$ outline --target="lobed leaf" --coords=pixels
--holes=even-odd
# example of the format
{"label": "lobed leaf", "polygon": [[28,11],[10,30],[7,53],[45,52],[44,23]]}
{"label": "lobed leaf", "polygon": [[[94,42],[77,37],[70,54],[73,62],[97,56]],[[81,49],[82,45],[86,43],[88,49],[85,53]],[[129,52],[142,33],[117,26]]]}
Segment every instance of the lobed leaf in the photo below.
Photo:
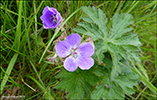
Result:
{"label": "lobed leaf", "polygon": [[[120,73],[121,73],[121,67],[119,64],[121,59],[124,59],[131,62],[132,65],[134,65],[134,60],[140,62],[139,55],[139,53],[138,52],[141,45],[141,43],[138,38],[137,34],[131,32],[133,28],[129,26],[132,24],[133,24],[132,18],[133,18],[131,14],[125,14],[127,13],[119,14],[117,13],[112,17],[110,22],[108,24],[108,21],[105,15],[102,10],[93,7],[87,6],[89,7],[82,7],[83,11],[88,15],[82,18],[85,22],[82,22],[78,23],[78,27],[74,28],[74,32],[75,31],[82,34],[90,36],[94,41],[95,49],[95,54],[94,54],[98,60],[99,63],[103,63],[102,62],[104,58],[104,54],[102,53],[108,52],[106,51],[110,52],[111,56],[113,60],[113,65],[111,73],[111,78],[114,79],[114,77]],[[112,27],[108,27],[109,25],[110,23]]]}
{"label": "lobed leaf", "polygon": [[[127,65],[129,64],[127,61],[123,60],[122,62],[124,63],[120,63],[120,64],[122,68],[122,69],[121,73],[117,76],[116,76],[114,80],[111,80],[110,75],[110,70],[106,71],[103,70],[105,69],[101,66],[100,66],[99,65],[97,69],[100,69],[100,68],[101,67],[101,68],[104,72],[103,74],[101,70],[100,71],[101,74],[100,75],[105,74],[105,77],[103,79],[101,84],[97,85],[95,90],[92,93],[91,98],[94,99],[102,99],[100,98],[105,99],[124,99],[125,95],[123,94],[128,94],[132,95],[134,92],[133,86],[137,84],[138,79],[138,75],[134,73],[131,69],[131,66]],[[109,67],[111,62],[110,58],[106,58],[104,59],[108,61],[108,62],[106,66],[107,67]],[[97,71],[96,71],[97,73],[99,72]]]}
{"label": "lobed leaf", "polygon": [[90,94],[93,89],[92,85],[97,85],[95,84],[99,81],[99,77],[94,74],[93,73],[93,69],[87,70],[89,71],[84,70],[80,70],[78,67],[77,71],[73,72],[69,72],[65,70],[64,70],[57,75],[56,78],[60,78],[61,79],[59,83],[60,84],[58,84],[53,88],[64,90],[65,88],[65,92],[68,92],[67,98],[74,99],[90,99]]}
{"label": "lobed leaf", "polygon": [[[125,95],[123,94],[133,94],[134,92],[133,86],[137,84],[138,76],[138,75],[132,72],[130,64],[133,65],[135,60],[139,62],[140,62],[139,53],[141,43],[138,38],[137,34],[136,34],[132,32],[133,28],[131,26],[133,23],[132,19],[133,19],[132,15],[130,14],[125,14],[127,13],[120,14],[116,13],[110,20],[109,22],[102,10],[93,7],[87,6],[89,7],[82,7],[83,11],[88,15],[82,18],[85,22],[80,22],[76,28],[73,28],[75,32],[90,36],[93,39],[95,47],[95,52],[94,56],[96,60],[97,57],[98,59],[99,64],[106,64],[102,66],[106,66],[104,67],[108,69],[108,71],[105,71],[102,67],[99,71],[99,67],[95,72],[95,74],[99,76],[104,75],[105,75],[100,85],[97,85],[95,90],[92,93],[91,99],[96,99],[124,99]],[[111,57],[108,57],[105,53],[109,52]]]}

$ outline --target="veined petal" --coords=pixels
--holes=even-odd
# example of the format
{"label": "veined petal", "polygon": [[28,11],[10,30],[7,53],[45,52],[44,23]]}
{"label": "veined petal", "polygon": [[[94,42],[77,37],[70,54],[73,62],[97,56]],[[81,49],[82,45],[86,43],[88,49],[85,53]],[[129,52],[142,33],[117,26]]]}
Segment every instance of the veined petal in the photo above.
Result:
{"label": "veined petal", "polygon": [[58,12],[56,16],[58,21],[59,22],[60,22],[62,18],[59,12]]}
{"label": "veined petal", "polygon": [[55,14],[59,13],[58,12],[55,8],[52,7],[48,9]]}
{"label": "veined petal", "polygon": [[46,6],[43,11],[42,13],[44,14],[48,11],[52,12],[54,14],[58,13],[58,12],[55,8],[47,6]]}
{"label": "veined petal", "polygon": [[47,23],[43,22],[43,26],[45,29],[49,29],[49,27],[45,24]]}
{"label": "veined petal", "polygon": [[76,34],[72,34],[67,37],[65,41],[68,43],[69,43],[70,46],[75,49],[80,43],[81,41],[81,36],[79,34],[75,33]]}
{"label": "veined petal", "polygon": [[70,48],[69,50],[70,46],[66,41],[60,41],[60,42],[56,44],[55,48],[56,52],[59,57],[63,58],[69,55],[70,53]]}
{"label": "veined petal", "polygon": [[42,13],[44,14],[50,9],[48,8],[50,7],[46,6],[43,11]]}
{"label": "veined petal", "polygon": [[81,44],[80,45],[77,49],[76,52],[78,52],[80,55],[85,56],[92,56],[94,53],[94,48],[90,43],[86,42]]}
{"label": "veined petal", "polygon": [[79,56],[76,61],[76,63],[79,67],[80,69],[85,70],[89,69],[94,65],[94,61],[92,57],[80,56]]}
{"label": "veined petal", "polygon": [[54,26],[53,25],[53,24],[51,20],[51,15],[54,14],[50,11],[48,11],[40,17],[41,19],[42,21],[43,19],[44,24],[45,22],[48,27]]}
{"label": "veined petal", "polygon": [[77,66],[73,57],[71,56],[67,57],[64,61],[64,68],[67,70],[72,72],[76,70],[78,66]]}

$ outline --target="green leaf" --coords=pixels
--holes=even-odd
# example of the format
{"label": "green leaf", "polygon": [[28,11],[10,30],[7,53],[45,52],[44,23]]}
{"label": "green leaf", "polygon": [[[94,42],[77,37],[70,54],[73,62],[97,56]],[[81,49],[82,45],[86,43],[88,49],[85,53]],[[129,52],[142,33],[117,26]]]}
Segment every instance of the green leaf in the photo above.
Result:
{"label": "green leaf", "polygon": [[[91,98],[94,99],[102,99],[100,98],[105,99],[124,99],[125,96],[124,93],[126,94],[130,94],[130,95],[134,93],[134,91],[133,86],[137,84],[138,79],[138,75],[134,73],[131,69],[131,66],[127,65],[130,64],[124,60],[125,61],[121,61],[124,62],[119,64],[122,66],[122,72],[117,76],[116,76],[114,80],[111,80],[110,75],[110,71],[106,69],[103,74],[105,74],[105,77],[103,79],[101,84],[97,85],[95,90],[92,93]],[[110,58],[105,58],[105,60],[108,60],[108,63],[106,63],[106,67],[110,66],[111,63]],[[97,66],[99,67],[97,69],[101,68],[102,69],[104,70],[105,69],[101,66]],[[97,70],[96,70],[97,74],[98,72]],[[99,72],[101,73],[103,72],[101,71]]]}
{"label": "green leaf", "polygon": [[94,42],[95,48],[95,52],[94,56],[97,58],[99,63],[103,63],[102,62],[104,58],[104,53],[108,51],[111,55],[113,63],[111,74],[111,78],[114,79],[114,77],[121,73],[122,67],[121,69],[120,63],[119,65],[121,59],[125,59],[126,61],[130,61],[133,66],[134,64],[134,60],[140,62],[139,54],[138,52],[140,48],[141,44],[141,43],[138,38],[137,34],[131,32],[133,28],[129,26],[132,24],[133,24],[132,18],[133,18],[131,14],[125,14],[127,13],[120,14],[116,13],[110,20],[110,22],[109,23],[105,15],[102,10],[98,9],[97,8],[88,6],[90,7],[82,7],[83,11],[88,15],[82,18],[85,21],[83,22],[78,23],[78,27],[74,28],[74,32],[75,30],[78,34],[79,33],[90,36]]}
{"label": "green leaf", "polygon": [[82,99],[87,98],[85,99],[90,99],[90,94],[93,89],[92,85],[97,85],[95,84],[99,81],[99,77],[97,77],[94,73],[93,75],[93,71],[92,67],[91,69],[87,71],[85,70],[80,70],[79,68],[74,72],[69,72],[65,70],[62,71],[55,77],[60,79],[59,85],[58,83],[54,88],[64,90],[65,88],[65,92],[68,92],[67,98],[74,99],[80,99],[78,100]]}

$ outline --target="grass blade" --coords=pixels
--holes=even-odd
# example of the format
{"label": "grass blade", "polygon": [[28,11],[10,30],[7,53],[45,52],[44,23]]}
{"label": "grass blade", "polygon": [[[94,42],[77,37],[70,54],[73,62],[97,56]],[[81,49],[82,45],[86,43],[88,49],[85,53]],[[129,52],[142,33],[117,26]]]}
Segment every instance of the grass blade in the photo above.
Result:
{"label": "grass blade", "polygon": [[11,60],[6,71],[7,74],[5,74],[2,81],[0,90],[0,94],[1,94],[5,86],[8,79],[8,77],[10,74],[12,70],[18,56],[17,52],[16,55],[15,53]]}
{"label": "grass blade", "polygon": [[48,95],[45,95],[49,97],[47,98],[45,99],[49,99],[54,100],[54,99],[51,94],[49,94],[45,88],[35,79],[31,76],[29,75],[25,76],[33,80],[44,92],[45,93]]}
{"label": "grass blade", "polygon": [[18,16],[17,27],[15,35],[15,41],[14,39],[15,43],[15,49],[18,50],[19,50],[20,46],[21,32],[21,27],[22,13],[22,9],[23,5],[22,7],[23,3],[24,2],[20,1],[20,7],[18,12]]}
{"label": "grass blade", "polygon": [[153,92],[155,93],[156,95],[157,93],[156,94],[157,89],[151,82],[150,82],[140,73],[136,67],[135,67],[131,69],[133,70],[133,71],[138,74],[140,78],[143,82],[144,83],[145,83],[148,88]]}
{"label": "grass blade", "polygon": [[33,63],[30,61],[31,65],[32,65],[33,69],[35,72],[35,73],[37,76],[41,84],[44,86],[44,85],[36,69]]}
{"label": "grass blade", "polygon": [[0,65],[1,70],[5,73],[12,82],[13,83],[20,88],[21,88],[21,86],[13,80],[13,78],[9,76],[1,66]]}
{"label": "grass blade", "polygon": [[[139,1],[135,1],[133,2],[134,4],[128,9],[128,11],[126,11],[126,13],[130,13],[134,7],[135,8],[135,6],[137,6],[137,4],[139,3]],[[135,2],[135,3],[134,2]]]}

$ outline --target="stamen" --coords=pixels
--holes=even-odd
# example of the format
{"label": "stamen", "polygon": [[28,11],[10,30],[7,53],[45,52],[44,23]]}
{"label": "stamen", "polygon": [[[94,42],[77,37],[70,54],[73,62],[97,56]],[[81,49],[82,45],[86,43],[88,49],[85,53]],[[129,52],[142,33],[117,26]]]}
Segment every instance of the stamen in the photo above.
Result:
{"label": "stamen", "polygon": [[78,53],[74,51],[76,50],[74,48],[70,48],[72,49],[70,50],[72,55],[75,59],[78,57]]}
{"label": "stamen", "polygon": [[52,15],[51,16],[51,21],[54,25],[57,24],[57,19],[56,14]]}
{"label": "stamen", "polygon": [[54,20],[53,16],[52,18],[51,16],[51,20]]}
{"label": "stamen", "polygon": [[74,54],[77,54],[77,52],[74,52]]}

